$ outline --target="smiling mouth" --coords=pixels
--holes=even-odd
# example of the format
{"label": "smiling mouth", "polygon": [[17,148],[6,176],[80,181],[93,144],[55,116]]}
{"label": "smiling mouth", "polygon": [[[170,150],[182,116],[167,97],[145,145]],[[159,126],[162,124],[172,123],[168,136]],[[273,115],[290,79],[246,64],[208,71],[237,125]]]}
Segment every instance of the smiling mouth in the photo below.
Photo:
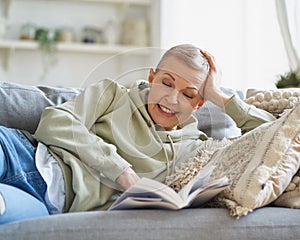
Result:
{"label": "smiling mouth", "polygon": [[165,113],[174,115],[178,112],[172,111],[169,109],[159,104],[158,105],[160,109],[161,110]]}

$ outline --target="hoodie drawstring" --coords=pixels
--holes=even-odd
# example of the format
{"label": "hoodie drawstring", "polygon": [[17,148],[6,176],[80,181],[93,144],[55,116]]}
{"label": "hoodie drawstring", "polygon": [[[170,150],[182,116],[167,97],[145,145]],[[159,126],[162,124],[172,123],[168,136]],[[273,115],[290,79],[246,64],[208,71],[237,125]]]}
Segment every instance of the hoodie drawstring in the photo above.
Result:
{"label": "hoodie drawstring", "polygon": [[169,168],[170,165],[168,155],[166,149],[163,145],[162,143],[162,149],[163,147],[164,154],[166,158],[166,162],[167,166],[166,165],[167,171],[167,176],[169,176],[170,175]]}
{"label": "hoodie drawstring", "polygon": [[[148,126],[153,129],[154,134],[156,134],[157,138],[159,141],[163,149],[165,157],[166,157],[167,172],[167,176],[170,176],[170,163],[167,151],[165,146],[160,137],[155,129],[155,126],[150,122],[151,121],[147,122]],[[172,153],[172,160],[170,161],[174,161],[172,163],[172,175],[175,171],[175,165],[176,153],[173,140],[169,134],[167,134],[167,138],[169,139]]]}
{"label": "hoodie drawstring", "polygon": [[[167,138],[169,139],[171,147],[172,155],[172,170],[171,174],[173,174],[175,171],[175,164],[176,154],[175,150],[174,143],[170,135],[168,133]],[[170,176],[170,163],[166,148],[165,148],[164,144],[160,141],[166,158],[167,170],[167,176]]]}
{"label": "hoodie drawstring", "polygon": [[[174,174],[175,170],[175,165],[176,153],[173,141],[170,135],[168,134],[167,136],[170,142],[172,153],[173,157],[172,155],[172,170],[171,174]],[[168,169],[169,171],[169,168]],[[168,175],[169,177],[169,174]]]}

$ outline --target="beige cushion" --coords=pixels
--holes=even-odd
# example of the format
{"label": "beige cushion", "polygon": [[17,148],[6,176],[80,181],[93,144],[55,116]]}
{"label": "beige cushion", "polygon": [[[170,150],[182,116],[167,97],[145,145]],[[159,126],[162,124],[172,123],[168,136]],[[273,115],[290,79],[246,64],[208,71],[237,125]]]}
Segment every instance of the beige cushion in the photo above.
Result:
{"label": "beige cushion", "polygon": [[189,160],[176,170],[175,174],[167,178],[167,184],[172,187],[177,191],[187,183],[197,172],[197,167],[201,167],[208,161],[214,161],[216,166],[212,174],[212,179],[226,176],[229,178],[230,186],[207,204],[216,207],[226,207],[230,209],[230,215],[237,217],[247,214],[255,209],[266,205],[274,201],[282,194],[289,184],[299,168],[300,160],[300,105],[288,111],[280,118],[270,123],[266,123],[247,133],[238,139],[233,141],[215,141],[206,143],[206,147],[198,152],[197,156]]}
{"label": "beige cushion", "polygon": [[253,89],[249,89],[247,90],[245,102],[252,105],[256,106],[258,108],[263,109],[271,113],[276,117],[279,117],[286,109],[290,109],[294,107],[299,101],[300,103],[300,88],[287,88],[285,89],[263,90]]}
{"label": "beige cushion", "polygon": [[296,175],[295,175],[290,183],[283,193],[283,194],[280,195],[273,203],[274,206],[283,207],[296,208],[300,208],[300,171],[299,169]]}
{"label": "beige cushion", "polygon": [[215,200],[223,202],[231,211],[231,215],[239,217],[246,214],[254,209],[267,205],[273,201],[284,192],[293,177],[298,170],[300,161],[300,104],[298,106],[288,111],[280,118],[273,122],[266,123],[246,134],[229,146],[215,153],[210,161],[216,161],[216,168],[213,174],[213,179],[225,175],[230,179],[230,187],[219,195]]}

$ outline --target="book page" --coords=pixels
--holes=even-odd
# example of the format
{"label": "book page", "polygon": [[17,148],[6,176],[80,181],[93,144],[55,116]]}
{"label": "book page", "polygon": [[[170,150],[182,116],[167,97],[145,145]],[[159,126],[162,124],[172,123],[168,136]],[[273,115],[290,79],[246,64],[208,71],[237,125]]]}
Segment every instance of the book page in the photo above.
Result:
{"label": "book page", "polygon": [[202,187],[208,182],[212,172],[213,172],[214,166],[214,165],[209,163],[202,168],[201,168],[197,175],[186,185],[181,189],[178,193],[183,200],[186,201],[189,195],[196,190]]}
{"label": "book page", "polygon": [[174,190],[163,183],[147,178],[142,178],[134,185],[122,194],[112,205],[109,210],[141,208],[171,209],[175,210],[192,206],[198,206],[209,200],[227,187],[228,183],[228,178],[224,177],[210,182],[210,177],[214,168],[214,164],[208,164],[202,168],[196,176],[177,194]]}
{"label": "book page", "polygon": [[[168,207],[169,206],[173,205],[175,207],[171,207],[175,209],[182,208],[184,205],[184,203],[180,196],[172,189],[166,185],[155,180],[150,179],[146,178],[141,178],[138,182],[122,194],[114,203],[111,207],[113,209],[115,205],[119,205],[120,202],[124,202],[127,198],[138,199],[136,198],[143,199],[160,199],[161,201],[160,202],[156,200],[157,205],[163,206],[165,202],[169,203]],[[128,207],[124,205],[126,209]],[[149,202],[153,203],[154,202],[148,201]],[[146,202],[145,200],[144,203]]]}
{"label": "book page", "polygon": [[196,207],[200,206],[208,201],[225,189],[227,186],[227,185],[219,187],[207,189],[206,191],[203,191],[197,194],[194,198],[190,199],[190,201],[187,207]]}
{"label": "book page", "polygon": [[[223,190],[228,186],[229,182],[227,177],[221,177],[223,178],[216,179],[213,181],[209,182],[203,186],[197,189],[190,194],[187,199],[188,204],[190,204],[192,202],[194,203],[195,199],[201,200],[202,195],[203,196],[206,198],[208,198],[206,201],[213,197],[219,192]],[[203,201],[204,203],[204,198]]]}

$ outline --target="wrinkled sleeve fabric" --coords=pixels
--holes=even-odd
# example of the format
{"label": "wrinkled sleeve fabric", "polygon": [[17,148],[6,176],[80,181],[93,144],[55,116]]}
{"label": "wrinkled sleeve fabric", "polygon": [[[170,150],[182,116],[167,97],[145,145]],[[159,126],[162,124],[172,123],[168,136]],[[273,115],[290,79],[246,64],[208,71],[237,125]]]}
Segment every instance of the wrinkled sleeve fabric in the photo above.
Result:
{"label": "wrinkled sleeve fabric", "polygon": [[119,155],[115,146],[104,141],[95,131],[95,124],[112,111],[116,100],[127,90],[111,80],[103,80],[86,88],[83,92],[73,99],[59,106],[46,108],[42,115],[40,122],[34,136],[37,140],[44,143],[52,150],[59,148],[70,153],[89,167],[104,175],[114,182],[122,172],[127,168],[131,166],[128,162]]}
{"label": "wrinkled sleeve fabric", "polygon": [[238,97],[237,96],[233,96],[228,103],[224,106],[225,108],[225,112],[234,120],[238,127],[245,131],[249,131],[253,129],[266,122],[272,121],[276,118],[271,114],[261,109],[259,109],[254,106],[250,105],[246,103]]}

